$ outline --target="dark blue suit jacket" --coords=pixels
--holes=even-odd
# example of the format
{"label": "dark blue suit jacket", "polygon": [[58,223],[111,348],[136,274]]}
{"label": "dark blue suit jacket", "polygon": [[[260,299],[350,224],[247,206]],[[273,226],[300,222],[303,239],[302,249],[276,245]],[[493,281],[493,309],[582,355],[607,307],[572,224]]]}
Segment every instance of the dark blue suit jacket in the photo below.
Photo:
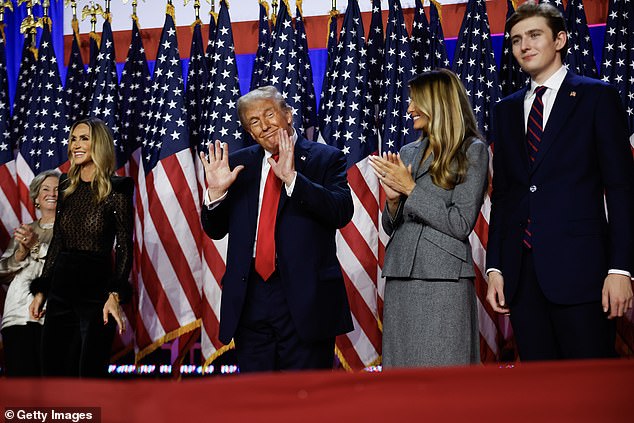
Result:
{"label": "dark blue suit jacket", "polygon": [[[276,242],[277,266],[292,318],[300,337],[306,341],[321,340],[348,332],[353,328],[342,272],[336,256],[335,232],[352,219],[353,205],[350,190],[347,182],[345,157],[340,150],[299,137],[295,145],[295,167],[297,174],[294,190],[290,199],[283,187],[279,205],[275,236]],[[226,272],[222,280],[222,294],[219,339],[227,345],[234,335],[242,312],[253,255],[257,221],[259,187],[264,150],[258,144],[235,152],[229,159],[231,168],[241,164],[245,167],[229,190],[227,196],[217,207],[210,211],[203,207],[202,224],[207,234],[214,239],[220,239],[229,233]]]}
{"label": "dark blue suit jacket", "polygon": [[[487,268],[501,269],[505,282],[505,295],[507,303],[511,302],[517,287],[522,257],[522,238],[527,219],[531,218],[533,256],[537,277],[543,292],[550,301],[561,304],[575,304],[600,300],[603,283],[609,269],[625,270],[634,274],[634,188],[634,167],[628,140],[627,121],[618,92],[612,87],[600,81],[568,73],[559,91],[546,125],[540,148],[534,163],[530,167],[525,138],[525,121],[523,105],[526,89],[517,92],[499,102],[494,109],[493,141],[494,145],[492,206],[487,253]],[[606,218],[606,205],[610,222]]]}

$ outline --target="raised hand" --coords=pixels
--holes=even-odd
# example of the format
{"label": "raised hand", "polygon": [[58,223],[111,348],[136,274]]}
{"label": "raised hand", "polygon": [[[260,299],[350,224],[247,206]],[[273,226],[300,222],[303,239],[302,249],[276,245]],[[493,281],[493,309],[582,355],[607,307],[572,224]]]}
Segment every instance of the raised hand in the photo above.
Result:
{"label": "raised hand", "polygon": [[286,130],[282,129],[278,129],[279,145],[279,157],[277,163],[273,158],[269,158],[268,160],[275,175],[287,185],[291,184],[295,176],[294,161],[294,144],[291,140]]}
{"label": "raised hand", "polygon": [[235,181],[240,171],[244,169],[243,165],[236,166],[232,171],[229,167],[229,163],[228,159],[229,155],[228,144],[216,140],[213,146],[210,143],[208,147],[210,153],[206,156],[201,150],[199,156],[204,168],[209,194],[209,200],[213,201],[223,196]]}

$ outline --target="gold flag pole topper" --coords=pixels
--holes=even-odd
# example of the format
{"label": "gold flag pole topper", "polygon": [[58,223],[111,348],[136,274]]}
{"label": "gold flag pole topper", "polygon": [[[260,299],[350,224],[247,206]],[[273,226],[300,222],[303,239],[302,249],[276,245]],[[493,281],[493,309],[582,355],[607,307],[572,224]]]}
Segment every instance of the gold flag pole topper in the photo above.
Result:
{"label": "gold flag pole topper", "polygon": [[4,24],[4,19],[5,9],[7,9],[12,12],[13,12],[13,4],[11,0],[0,0],[0,25]]}
{"label": "gold flag pole topper", "polygon": [[31,37],[31,48],[34,49],[34,54],[36,54],[36,38],[37,28],[43,28],[43,23],[42,19],[38,19],[34,17],[32,9],[34,5],[41,4],[39,0],[18,0],[18,6],[26,3],[27,12],[27,16],[23,20],[20,26],[20,32],[26,36],[27,32]]}
{"label": "gold flag pole topper", "polygon": [[89,5],[85,5],[82,9],[82,20],[85,20],[90,15],[91,31],[92,33],[96,33],[97,15],[104,16],[104,11],[100,4],[95,4],[92,0]]}

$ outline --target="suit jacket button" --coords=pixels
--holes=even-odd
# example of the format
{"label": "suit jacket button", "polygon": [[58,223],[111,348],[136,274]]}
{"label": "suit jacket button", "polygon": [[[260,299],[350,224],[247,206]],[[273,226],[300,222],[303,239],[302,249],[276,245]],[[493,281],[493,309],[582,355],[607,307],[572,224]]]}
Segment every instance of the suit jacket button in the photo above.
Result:
{"label": "suit jacket button", "polygon": [[537,191],[537,187],[535,185],[531,185],[529,188],[530,192],[533,193]]}

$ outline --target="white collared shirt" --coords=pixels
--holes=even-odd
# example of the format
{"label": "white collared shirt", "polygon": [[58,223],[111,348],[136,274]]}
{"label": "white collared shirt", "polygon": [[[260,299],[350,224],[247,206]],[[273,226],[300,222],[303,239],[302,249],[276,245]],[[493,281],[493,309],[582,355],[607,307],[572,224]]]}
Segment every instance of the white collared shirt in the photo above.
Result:
{"label": "white collared shirt", "polygon": [[[542,127],[545,129],[557,95],[567,73],[567,68],[563,65],[542,84],[538,84],[533,80],[531,80],[531,85],[529,90],[527,90],[524,101],[524,115],[525,131],[526,133],[528,119],[533,102],[535,98],[535,89],[540,85],[548,88],[542,96],[542,101],[544,106],[543,111],[543,122]],[[627,271],[616,269],[609,269],[607,274],[618,274],[627,276],[631,278],[631,274]],[[502,273],[499,269],[493,268],[488,268],[486,271],[487,277],[490,272]]]}
{"label": "white collared shirt", "polygon": [[545,129],[557,95],[567,73],[567,70],[565,66],[561,66],[561,68],[557,71],[541,85],[532,80],[531,81],[530,89],[526,93],[524,101],[524,115],[525,131],[526,133],[528,119],[533,102],[535,98],[535,89],[539,86],[544,86],[548,88],[544,93],[542,97],[542,101],[544,106],[543,111],[543,123],[542,127]]}
{"label": "white collared shirt", "polygon": [[[256,238],[254,244],[253,256],[255,257],[255,253],[257,244],[257,230],[259,226],[259,218],[262,205],[262,200],[268,174],[271,167],[268,161],[268,158],[272,157],[272,153],[265,150],[263,159],[262,160],[261,172],[258,199],[258,208],[256,232]],[[211,210],[218,206],[226,197],[227,193],[219,198],[212,201],[209,197],[208,189],[206,189],[204,197],[204,206]],[[297,176],[297,172],[296,172],[290,184],[285,184],[286,195],[291,198],[293,192]],[[293,133],[290,137],[290,140],[295,144],[298,138],[297,131],[293,129]]]}

